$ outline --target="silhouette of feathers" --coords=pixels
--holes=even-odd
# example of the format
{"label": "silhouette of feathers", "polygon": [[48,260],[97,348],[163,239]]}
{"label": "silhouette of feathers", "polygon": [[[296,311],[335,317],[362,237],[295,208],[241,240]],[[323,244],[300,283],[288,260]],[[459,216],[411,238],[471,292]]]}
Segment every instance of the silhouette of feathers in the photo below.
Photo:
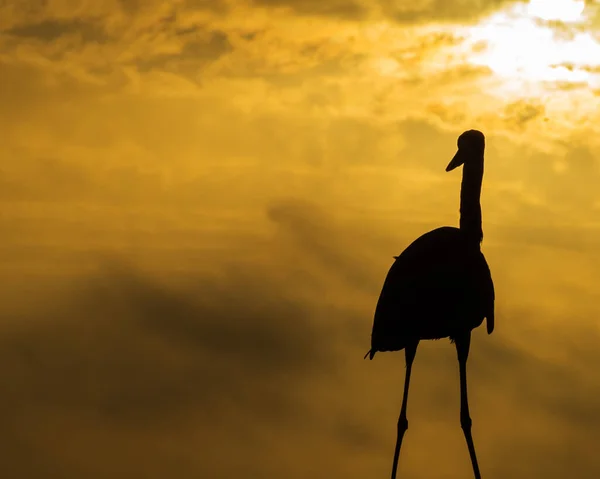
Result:
{"label": "silhouette of feathers", "polygon": [[478,242],[474,243],[471,236],[458,228],[450,227],[441,227],[424,234],[407,247],[396,259],[391,267],[385,280],[375,313],[371,341],[371,349],[367,354],[372,359],[377,351],[395,351],[403,349],[410,341],[422,339],[437,339],[448,337],[453,341],[458,333],[480,326],[486,317],[488,322],[488,334],[493,331],[495,294],[490,270]]}

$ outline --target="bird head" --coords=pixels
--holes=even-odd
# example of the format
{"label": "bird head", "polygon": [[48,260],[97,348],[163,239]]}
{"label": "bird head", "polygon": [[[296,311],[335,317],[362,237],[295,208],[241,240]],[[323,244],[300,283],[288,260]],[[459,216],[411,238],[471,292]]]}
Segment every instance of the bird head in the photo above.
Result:
{"label": "bird head", "polygon": [[485,138],[482,132],[475,130],[468,130],[461,134],[458,138],[457,142],[458,150],[455,155],[446,168],[447,173],[448,172],[463,164],[468,163],[474,159],[482,158],[485,145]]}

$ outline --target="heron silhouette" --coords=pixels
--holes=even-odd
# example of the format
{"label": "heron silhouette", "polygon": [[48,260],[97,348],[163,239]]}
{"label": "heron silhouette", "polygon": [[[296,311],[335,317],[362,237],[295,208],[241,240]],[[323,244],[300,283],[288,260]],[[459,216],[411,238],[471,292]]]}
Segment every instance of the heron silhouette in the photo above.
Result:
{"label": "heron silhouette", "polygon": [[395,479],[402,440],[408,427],[407,402],[412,364],[420,340],[431,340],[449,337],[456,346],[460,373],[460,420],[468,448],[475,478],[481,478],[471,431],[472,421],[469,414],[466,366],[470,347],[471,331],[486,319],[488,335],[494,330],[494,288],[489,267],[480,249],[483,237],[480,199],[484,168],[485,137],[479,130],[467,130],[457,140],[458,150],[446,168],[448,172],[463,164],[463,171],[460,199],[460,227],[441,227],[424,234],[407,247],[396,259],[385,280],[376,308],[371,338],[371,348],[365,357],[372,359],[377,352],[405,350],[406,370],[402,405],[397,427],[397,437],[391,477]]}

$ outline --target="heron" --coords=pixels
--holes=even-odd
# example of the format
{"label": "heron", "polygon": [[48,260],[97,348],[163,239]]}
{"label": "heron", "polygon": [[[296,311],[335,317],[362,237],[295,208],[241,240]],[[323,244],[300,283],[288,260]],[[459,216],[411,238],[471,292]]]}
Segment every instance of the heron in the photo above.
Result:
{"label": "heron", "polygon": [[371,337],[371,348],[365,356],[372,360],[376,352],[405,350],[406,369],[402,404],[397,426],[397,436],[391,478],[395,479],[402,440],[408,427],[407,403],[412,364],[420,341],[447,338],[456,346],[460,377],[460,422],[468,448],[475,478],[481,478],[471,431],[472,426],[467,395],[467,366],[472,330],[486,321],[488,335],[494,331],[494,288],[490,270],[480,246],[483,239],[482,218],[480,200],[484,169],[485,137],[481,131],[469,130],[460,135],[457,142],[458,150],[446,168],[447,172],[463,165],[460,199],[460,228],[444,226],[425,233],[408,246],[394,261],[385,280],[376,306]]}

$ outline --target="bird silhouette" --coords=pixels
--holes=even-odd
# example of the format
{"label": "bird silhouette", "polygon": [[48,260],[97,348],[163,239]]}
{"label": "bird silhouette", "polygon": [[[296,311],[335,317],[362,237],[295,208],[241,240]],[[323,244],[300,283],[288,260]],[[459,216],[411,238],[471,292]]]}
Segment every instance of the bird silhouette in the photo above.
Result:
{"label": "bird silhouette", "polygon": [[483,237],[480,199],[484,168],[485,137],[479,130],[467,130],[457,140],[458,151],[445,169],[450,171],[463,164],[463,172],[460,199],[460,227],[441,227],[422,235],[397,256],[387,275],[376,307],[371,338],[371,348],[365,357],[372,359],[377,352],[405,350],[406,370],[402,405],[397,427],[397,437],[391,477],[395,479],[402,440],[408,427],[407,402],[412,364],[420,341],[447,338],[456,345],[460,375],[460,421],[469,451],[475,478],[481,478],[471,431],[471,424],[467,395],[467,375],[466,368],[472,331],[486,319],[488,335],[494,330],[494,288],[489,267],[480,249]]}

